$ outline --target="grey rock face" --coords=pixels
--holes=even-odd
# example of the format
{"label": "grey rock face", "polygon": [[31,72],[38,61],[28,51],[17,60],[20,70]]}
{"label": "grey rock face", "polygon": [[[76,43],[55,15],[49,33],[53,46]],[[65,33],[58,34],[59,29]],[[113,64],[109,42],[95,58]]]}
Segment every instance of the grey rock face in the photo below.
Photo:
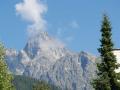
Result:
{"label": "grey rock face", "polygon": [[[57,45],[53,45],[56,43],[58,43],[53,38],[48,36],[49,35],[43,32],[42,32],[37,39],[30,39],[26,45],[24,49],[18,52],[12,49],[7,49],[6,52],[6,60],[10,70],[15,74],[22,75],[24,75],[36,78],[41,80],[45,80],[46,81],[62,88],[62,90],[91,90],[93,89],[90,83],[92,79],[93,77],[94,79],[96,67],[95,64],[96,57],[94,57],[94,56],[84,52],[78,53],[73,52],[67,49],[66,47],[55,44]],[[45,44],[49,44],[48,43],[50,44],[44,47]]]}

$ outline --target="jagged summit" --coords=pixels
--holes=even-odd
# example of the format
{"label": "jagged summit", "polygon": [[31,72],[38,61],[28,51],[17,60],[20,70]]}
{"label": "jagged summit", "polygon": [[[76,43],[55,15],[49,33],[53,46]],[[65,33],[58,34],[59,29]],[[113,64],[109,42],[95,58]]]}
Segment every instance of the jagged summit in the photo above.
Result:
{"label": "jagged summit", "polygon": [[30,37],[24,49],[24,50],[28,55],[29,56],[32,58],[33,58],[37,55],[41,55],[46,54],[46,56],[48,56],[50,58],[54,59],[58,59],[63,56],[65,55],[63,54],[67,51],[63,44],[52,37],[48,35],[48,33],[44,31],[42,31],[38,34],[35,35],[37,36],[31,37]]}

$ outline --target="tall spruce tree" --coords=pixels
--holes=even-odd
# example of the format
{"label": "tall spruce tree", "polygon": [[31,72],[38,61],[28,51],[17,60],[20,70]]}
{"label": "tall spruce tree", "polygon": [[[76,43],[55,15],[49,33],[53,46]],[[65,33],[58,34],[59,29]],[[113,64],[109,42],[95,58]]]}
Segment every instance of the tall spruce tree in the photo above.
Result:
{"label": "tall spruce tree", "polygon": [[111,25],[107,16],[105,15],[104,15],[102,24],[101,33],[101,37],[102,37],[100,41],[101,43],[100,48],[98,48],[99,54],[100,52],[101,59],[101,63],[97,63],[98,72],[97,73],[97,77],[93,82],[93,86],[95,89],[96,90],[120,90],[120,82],[118,80],[117,73],[114,71],[120,66],[117,63],[116,58],[113,53],[112,50],[113,52],[113,45],[114,47],[112,40],[111,35],[112,37],[111,29]]}
{"label": "tall spruce tree", "polygon": [[0,90],[15,90],[12,84],[12,77],[9,71],[8,70],[7,66],[4,59],[5,55],[5,50],[2,44],[0,42]]}

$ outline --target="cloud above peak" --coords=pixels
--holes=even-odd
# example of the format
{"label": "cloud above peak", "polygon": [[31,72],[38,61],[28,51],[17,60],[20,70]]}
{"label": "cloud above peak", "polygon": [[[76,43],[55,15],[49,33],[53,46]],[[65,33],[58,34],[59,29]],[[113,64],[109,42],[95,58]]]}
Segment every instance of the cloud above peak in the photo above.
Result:
{"label": "cloud above peak", "polygon": [[39,25],[39,29],[44,29],[46,22],[43,17],[43,16],[47,11],[47,6],[40,0],[23,0],[23,1],[15,5],[16,11],[18,15],[19,15],[25,20],[33,24],[35,26],[33,27],[38,27]]}
{"label": "cloud above peak", "polygon": [[46,4],[41,1],[43,0],[22,0],[22,2],[18,3],[15,5],[16,12],[19,16],[23,17],[21,18],[29,22],[30,22],[30,26],[29,24],[27,28],[28,34],[28,42],[31,43],[32,41],[33,45],[33,47],[35,42],[37,43],[39,47],[44,48],[42,49],[46,48],[45,52],[50,52],[50,48],[58,48],[56,47],[63,48],[64,46],[64,44],[57,39],[53,39],[51,36],[47,35],[46,31],[45,31],[47,28],[47,24],[46,26],[47,21],[44,19],[44,15],[47,11],[47,9],[48,9]]}

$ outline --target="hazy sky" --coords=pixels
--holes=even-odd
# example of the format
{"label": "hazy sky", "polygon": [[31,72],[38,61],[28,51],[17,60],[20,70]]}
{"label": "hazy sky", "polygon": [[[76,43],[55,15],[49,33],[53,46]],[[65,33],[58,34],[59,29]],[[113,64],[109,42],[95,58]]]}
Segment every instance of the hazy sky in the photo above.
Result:
{"label": "hazy sky", "polygon": [[[63,42],[65,43],[66,47],[70,48],[71,50],[79,52],[82,51],[86,51],[95,54],[97,54],[97,48],[99,47],[100,31],[101,23],[102,19],[102,15],[106,12],[109,17],[112,25],[113,35],[113,39],[115,46],[115,48],[120,48],[120,0],[41,0],[44,4],[46,8],[46,10],[41,11],[38,13],[43,13],[42,18],[46,21],[46,25],[45,27],[48,33],[52,36],[57,38]],[[0,0],[0,40],[9,48],[14,48],[18,50],[23,49],[27,41],[27,29],[31,22],[35,22],[40,19],[40,20],[42,19],[36,16],[38,15],[34,15],[37,17],[32,19],[28,18],[26,18],[30,20],[27,20],[27,21],[18,14],[22,13],[22,15],[26,15],[27,14],[26,9],[24,11],[22,7],[18,9],[17,13],[15,5],[21,3],[26,0]],[[31,12],[37,14],[37,10],[35,13],[34,10],[34,4],[32,9],[32,7],[30,8]],[[37,0],[28,0],[29,2],[35,1]],[[31,13],[30,14],[28,13],[29,17]],[[40,4],[38,1],[38,5]],[[42,12],[46,11],[45,12],[45,13]]]}

